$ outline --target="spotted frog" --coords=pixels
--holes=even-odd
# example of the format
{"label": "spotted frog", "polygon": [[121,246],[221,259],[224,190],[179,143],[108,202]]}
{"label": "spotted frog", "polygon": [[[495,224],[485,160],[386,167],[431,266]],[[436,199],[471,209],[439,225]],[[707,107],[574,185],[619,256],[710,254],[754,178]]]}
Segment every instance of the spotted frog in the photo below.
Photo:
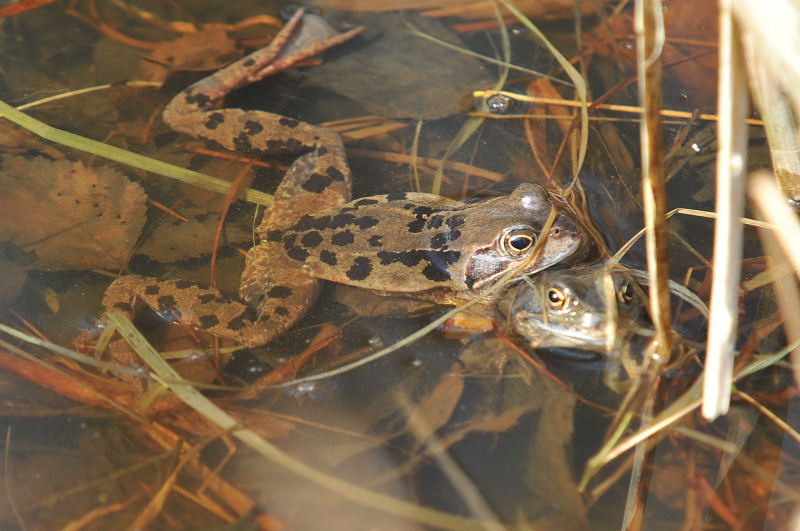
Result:
{"label": "spotted frog", "polygon": [[338,34],[323,18],[298,11],[269,45],[185,89],[174,98],[164,111],[164,120],[176,130],[209,139],[233,150],[279,153],[304,152],[290,167],[256,231],[260,241],[247,254],[238,300],[224,296],[215,289],[184,280],[161,281],[136,275],[119,277],[109,287],[104,298],[104,307],[132,312],[135,299],[141,300],[168,319],[252,346],[267,343],[298,320],[317,296],[321,279],[360,287],[384,294],[409,294],[444,304],[455,304],[469,299],[511,269],[520,268],[519,275],[536,272],[557,263],[573,260],[582,254],[584,233],[568,215],[559,211],[535,257],[530,256],[554,205],[545,191],[535,184],[520,184],[510,195],[467,204],[431,194],[399,192],[351,200],[351,177],[341,136],[331,130],[268,112],[215,108],[215,104],[232,90],[288,68],[302,60],[353,37],[360,29]]}
{"label": "spotted frog", "polygon": [[499,306],[504,321],[534,347],[567,347],[596,352],[605,352],[611,355],[644,324],[644,294],[630,273],[621,266],[612,267],[601,265],[597,266],[543,272],[526,281],[515,284],[506,292]]}

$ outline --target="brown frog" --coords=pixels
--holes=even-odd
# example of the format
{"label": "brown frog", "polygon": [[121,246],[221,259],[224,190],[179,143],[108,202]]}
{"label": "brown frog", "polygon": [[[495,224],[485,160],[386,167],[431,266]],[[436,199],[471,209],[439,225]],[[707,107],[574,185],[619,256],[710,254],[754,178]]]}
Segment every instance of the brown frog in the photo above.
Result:
{"label": "brown frog", "polygon": [[631,272],[622,266],[594,265],[596,266],[544,272],[526,281],[514,285],[505,293],[498,306],[506,322],[534,348],[567,347],[596,352],[604,352],[613,357],[618,356],[618,352],[638,332],[647,328],[644,317],[645,297],[641,287],[636,282]]}
{"label": "brown frog", "polygon": [[351,178],[341,137],[334,131],[268,112],[213,108],[216,102],[232,90],[288,68],[306,58],[354,36],[360,29],[338,34],[323,18],[298,11],[266,48],[257,51],[187,88],[173,99],[164,112],[164,119],[174,129],[214,141],[232,150],[270,152],[304,152],[288,170],[256,232],[261,241],[248,252],[240,286],[240,300],[228,298],[215,289],[184,280],[161,281],[141,276],[121,276],[110,285],[104,297],[105,308],[131,311],[137,298],[171,320],[249,345],[265,344],[299,319],[317,296],[321,279],[352,285],[386,294],[409,294],[448,305],[468,300],[510,270],[518,267],[521,276],[582,256],[584,233],[564,212],[557,215],[537,256],[530,256],[553,206],[545,190],[534,184],[520,184],[511,195],[468,204],[425,193],[394,193],[351,200]]}

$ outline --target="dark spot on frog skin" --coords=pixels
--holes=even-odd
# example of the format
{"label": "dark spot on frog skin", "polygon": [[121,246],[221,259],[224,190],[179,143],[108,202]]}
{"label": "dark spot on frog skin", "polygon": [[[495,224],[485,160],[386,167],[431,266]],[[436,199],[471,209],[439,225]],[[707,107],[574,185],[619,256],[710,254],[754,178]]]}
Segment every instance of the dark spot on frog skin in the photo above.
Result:
{"label": "dark spot on frog skin", "polygon": [[289,229],[295,231],[306,231],[311,229],[322,230],[327,229],[331,220],[331,216],[324,216],[317,218],[311,215],[303,215],[294,226]]}
{"label": "dark spot on frog skin", "polygon": [[254,59],[250,58],[249,58],[244,61],[243,66],[249,67],[256,63],[255,62]]}
{"label": "dark spot on frog skin", "polygon": [[114,307],[124,312],[129,312],[127,313],[133,312],[133,308],[131,304],[124,302],[119,302],[115,304],[114,303]]}
{"label": "dark spot on frog skin", "polygon": [[175,288],[183,290],[183,289],[187,289],[189,288],[198,286],[199,285],[195,282],[190,281],[186,280],[177,280],[174,284]]}
{"label": "dark spot on frog skin", "polygon": [[445,269],[441,269],[433,264],[434,263],[430,263],[424,267],[422,272],[424,276],[430,280],[439,282],[446,281],[451,279],[450,273]]}
{"label": "dark spot on frog skin", "polygon": [[198,321],[200,328],[204,329],[208,329],[213,327],[219,324],[219,319],[216,315],[210,314],[211,315],[206,315],[198,317]]}
{"label": "dark spot on frog skin", "polygon": [[397,201],[404,200],[407,198],[407,194],[404,192],[392,192],[394,193],[387,194],[386,197],[387,201]]}
{"label": "dark spot on frog skin", "polygon": [[203,125],[208,129],[212,130],[216,129],[218,125],[224,123],[225,119],[223,113],[219,112],[210,113],[207,117],[207,122]]}
{"label": "dark spot on frog skin", "polygon": [[354,202],[353,206],[357,208],[363,206],[378,204],[379,202],[378,200],[369,198],[365,198]]}
{"label": "dark spot on frog skin", "polygon": [[338,246],[343,246],[351,244],[354,242],[354,236],[352,232],[348,228],[348,230],[341,231],[334,234],[331,238],[331,243]]}
{"label": "dark spot on frog skin", "polygon": [[211,102],[211,98],[202,92],[191,94],[186,94],[185,98],[185,102],[190,105],[195,105],[202,109],[207,108]]}
{"label": "dark spot on frog skin", "polygon": [[362,231],[377,225],[381,222],[378,218],[370,216],[363,216],[358,218],[355,223]]}
{"label": "dark spot on frog skin", "polygon": [[296,139],[278,140],[273,139],[265,142],[264,147],[265,150],[273,153],[279,153],[283,151],[290,152],[296,152],[311,148],[312,146],[305,145],[300,141]]}
{"label": "dark spot on frog skin", "polygon": [[208,304],[214,302],[222,302],[216,294],[212,293],[207,293],[196,297],[203,304]]}
{"label": "dark spot on frog skin", "polygon": [[384,244],[380,241],[383,237],[383,235],[375,235],[368,239],[368,244],[373,247],[380,247]]}
{"label": "dark spot on frog skin", "polygon": [[337,265],[337,259],[336,254],[330,251],[324,250],[320,252],[320,261],[328,265],[333,266]]}
{"label": "dark spot on frog skin", "polygon": [[[460,251],[454,251],[450,250],[446,251],[432,250],[416,249],[415,250],[396,252],[390,251],[378,251],[377,256],[380,260],[381,265],[388,265],[394,263],[399,263],[405,266],[412,267],[420,263],[421,260],[426,260],[428,264],[423,271],[426,277],[432,280],[447,280],[451,277],[448,271],[448,266],[458,261],[461,255]],[[439,273],[435,273],[431,268],[439,270]]]}
{"label": "dark spot on frog skin", "polygon": [[237,136],[233,139],[233,143],[236,150],[241,152],[245,152],[253,150],[248,134],[243,131]]}
{"label": "dark spot on frog skin", "polygon": [[327,174],[331,179],[342,183],[345,179],[345,175],[337,168],[331,165],[327,170]]}
{"label": "dark spot on frog skin", "polygon": [[346,273],[347,277],[352,280],[363,280],[369,276],[372,270],[372,265],[370,259],[365,257],[358,257],[355,258],[351,267]]}
{"label": "dark spot on frog skin", "polygon": [[281,306],[274,308],[274,314],[278,315],[279,316],[285,316],[289,315],[289,311],[288,308]]}
{"label": "dark spot on frog skin", "polygon": [[303,262],[308,258],[309,254],[304,248],[297,246],[291,248],[287,250],[287,256],[295,260]]}
{"label": "dark spot on frog skin", "polygon": [[412,211],[413,214],[420,216],[429,216],[438,212],[439,211],[431,207],[423,205],[415,207]]}
{"label": "dark spot on frog skin", "polygon": [[272,298],[285,298],[289,297],[292,293],[292,289],[286,286],[274,286],[266,293],[267,297]]}
{"label": "dark spot on frog skin", "polygon": [[426,226],[427,229],[438,229],[442,224],[445,218],[440,214],[436,214],[427,221]]}
{"label": "dark spot on frog skin", "polygon": [[279,230],[272,230],[268,232],[266,236],[266,240],[272,242],[277,242],[281,241],[282,236],[283,232]]}
{"label": "dark spot on frog skin", "polygon": [[249,135],[254,135],[259,133],[263,131],[265,127],[260,122],[253,120],[249,120],[245,122],[243,129],[244,132]]}
{"label": "dark spot on frog skin", "polygon": [[328,149],[325,147],[318,147],[316,150],[316,154],[319,156],[323,156],[327,154],[328,153]]}
{"label": "dark spot on frog skin", "polygon": [[144,293],[147,295],[155,295],[159,293],[160,291],[160,286],[158,285],[149,285],[145,288]]}
{"label": "dark spot on frog skin", "polygon": [[448,218],[445,223],[451,230],[457,228],[465,223],[465,216],[460,214],[458,215],[454,215]]}
{"label": "dark spot on frog skin", "polygon": [[319,173],[314,173],[300,186],[305,190],[312,193],[321,193],[331,184],[332,180],[328,177]]}
{"label": "dark spot on frog skin", "polygon": [[256,311],[249,307],[245,307],[241,314],[236,317],[232,319],[227,323],[227,327],[232,330],[238,330],[244,328],[248,326],[252,323],[256,321],[257,317]]}
{"label": "dark spot on frog skin", "polygon": [[288,251],[292,248],[296,247],[296,241],[297,235],[295,234],[290,234],[285,236],[284,241],[284,249]]}
{"label": "dark spot on frog skin", "polygon": [[282,117],[279,121],[279,124],[286,127],[292,128],[296,128],[300,123],[298,120],[286,117]]}
{"label": "dark spot on frog skin", "polygon": [[448,241],[448,233],[444,232],[441,232],[436,234],[431,238],[430,243],[431,247],[435,249],[444,249],[447,245]]}
{"label": "dark spot on frog skin", "polygon": [[346,226],[354,223],[358,218],[352,214],[346,213],[339,213],[331,218],[328,228],[335,229],[342,228]]}
{"label": "dark spot on frog skin", "polygon": [[331,219],[329,226],[332,229],[342,228],[348,225],[355,225],[362,230],[365,230],[378,224],[380,221],[379,219],[371,216],[364,216],[360,217],[347,213],[339,213]]}
{"label": "dark spot on frog skin", "polygon": [[312,231],[305,234],[300,240],[301,244],[307,248],[313,248],[318,246],[323,240],[322,235],[317,231]]}
{"label": "dark spot on frog skin", "polygon": [[408,232],[415,233],[422,232],[426,222],[425,218],[420,217],[408,223],[407,228]]}

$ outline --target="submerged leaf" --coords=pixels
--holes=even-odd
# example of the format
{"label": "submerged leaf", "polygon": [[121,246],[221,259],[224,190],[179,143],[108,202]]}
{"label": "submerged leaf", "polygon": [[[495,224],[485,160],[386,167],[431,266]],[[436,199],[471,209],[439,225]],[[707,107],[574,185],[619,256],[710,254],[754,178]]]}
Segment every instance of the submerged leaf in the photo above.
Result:
{"label": "submerged leaf", "polygon": [[160,43],[150,55],[141,62],[140,71],[142,79],[154,81],[162,81],[173,71],[214,71],[242,55],[241,51],[237,49],[235,41],[231,38],[224,26],[210,24],[203,27],[200,31],[184,35],[176,39]]}
{"label": "submerged leaf", "polygon": [[474,89],[491,85],[491,76],[478,60],[429,41],[413,32],[417,30],[459,48],[466,48],[459,37],[438,21],[433,21],[414,13],[394,13],[377,15],[365,14],[357,20],[366,27],[357,47],[353,46],[344,54],[326,57],[325,63],[305,72],[303,76],[353,100],[372,113],[395,118],[436,119],[462,112],[469,104],[469,96]]}
{"label": "submerged leaf", "polygon": [[116,170],[108,168],[87,168],[83,163],[44,157],[4,156],[0,162],[0,186],[4,190],[0,200],[0,239],[7,240],[27,251],[34,251],[38,259],[35,267],[52,270],[99,268],[119,269],[124,266],[145,222],[146,196],[141,186],[128,180],[126,176]]}
{"label": "submerged leaf", "polygon": [[[152,234],[137,252],[164,263],[174,262],[207,254],[212,251],[216,232],[219,221],[218,213],[197,207],[187,207],[181,209],[181,214],[190,219],[186,222],[173,218],[166,219],[160,223]],[[238,223],[225,223],[223,237],[223,245],[234,243],[252,243],[252,234]]]}

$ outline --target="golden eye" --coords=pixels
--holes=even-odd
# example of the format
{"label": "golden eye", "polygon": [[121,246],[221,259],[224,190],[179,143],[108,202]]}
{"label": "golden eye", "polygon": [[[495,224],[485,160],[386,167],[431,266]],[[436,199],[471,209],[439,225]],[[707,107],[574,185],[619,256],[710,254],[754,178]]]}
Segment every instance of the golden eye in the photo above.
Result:
{"label": "golden eye", "polygon": [[513,258],[521,256],[527,251],[533,247],[536,241],[534,230],[530,227],[514,227],[506,230],[501,239],[501,247],[504,253]]}
{"label": "golden eye", "polygon": [[563,308],[566,303],[566,296],[563,291],[556,288],[550,288],[547,292],[547,299],[551,307],[555,309],[559,309]]}
{"label": "golden eye", "polygon": [[635,293],[634,288],[632,283],[625,281],[621,285],[617,292],[617,296],[619,303],[626,304],[632,301]]}

